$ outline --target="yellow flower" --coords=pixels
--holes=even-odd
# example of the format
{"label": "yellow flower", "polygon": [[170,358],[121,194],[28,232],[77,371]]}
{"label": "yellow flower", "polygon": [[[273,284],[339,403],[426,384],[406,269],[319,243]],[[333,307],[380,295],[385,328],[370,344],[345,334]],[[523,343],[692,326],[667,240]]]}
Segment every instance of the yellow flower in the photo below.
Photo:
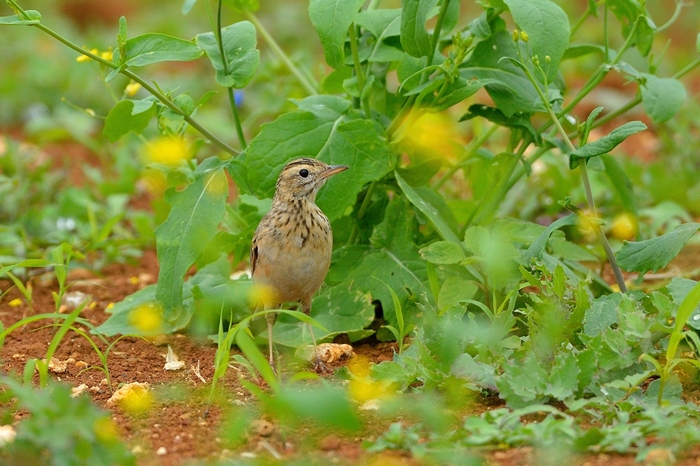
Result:
{"label": "yellow flower", "polygon": [[156,169],[150,168],[146,168],[141,176],[141,180],[144,184],[147,190],[153,195],[157,197],[161,196],[167,187],[167,182],[165,174],[161,171]]}
{"label": "yellow flower", "polygon": [[620,240],[631,240],[635,238],[637,233],[637,227],[638,229],[636,218],[630,213],[625,212],[617,215],[614,219],[611,226],[611,232],[614,237]]}
{"label": "yellow flower", "polygon": [[369,376],[370,366],[370,362],[366,357],[356,356],[349,362],[347,367],[354,377],[350,381],[348,385],[349,396],[357,402],[363,403],[369,400],[387,399],[391,397],[394,391],[390,385],[372,380]]}
{"label": "yellow flower", "polygon": [[131,83],[127,85],[124,92],[127,96],[131,97],[135,95],[141,88],[141,84],[135,82],[131,82]]}
{"label": "yellow flower", "polygon": [[96,438],[102,442],[115,442],[118,438],[118,434],[116,426],[114,422],[110,418],[106,417],[101,417],[94,422],[93,426],[93,430],[96,436]]}
{"label": "yellow flower", "polygon": [[141,333],[153,335],[161,332],[162,324],[162,310],[160,305],[156,303],[147,303],[139,306],[132,310],[128,319],[130,324],[134,327],[138,329]]}
{"label": "yellow flower", "polygon": [[113,54],[112,50],[108,50],[100,53],[100,57],[107,61],[112,61]]}
{"label": "yellow flower", "polygon": [[463,143],[463,138],[459,133],[453,119],[449,118],[445,113],[427,113],[412,123],[406,132],[406,138],[416,151],[425,155],[434,156],[438,156],[446,158],[454,158],[456,152],[455,145]]}
{"label": "yellow flower", "polygon": [[172,166],[176,166],[187,160],[191,157],[189,150],[186,143],[182,138],[170,137],[159,137],[145,146],[145,154],[146,158],[149,163],[158,163]]}
{"label": "yellow flower", "polygon": [[18,298],[15,298],[9,302],[9,305],[12,307],[17,307],[22,305],[22,300]]}

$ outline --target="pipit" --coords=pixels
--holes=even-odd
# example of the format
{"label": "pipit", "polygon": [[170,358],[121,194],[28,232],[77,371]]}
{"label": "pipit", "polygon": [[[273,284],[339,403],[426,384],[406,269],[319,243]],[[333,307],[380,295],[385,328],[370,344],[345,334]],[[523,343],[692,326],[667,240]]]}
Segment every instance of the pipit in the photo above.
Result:
{"label": "pipit", "polygon": [[[301,158],[290,162],[284,167],[277,180],[276,189],[270,211],[262,219],[253,238],[251,253],[252,278],[255,285],[266,290],[262,292],[265,309],[280,309],[283,303],[297,301],[301,303],[303,312],[310,313],[313,294],[322,286],[330,265],[333,238],[329,220],[315,203],[317,193],[329,177],[347,169],[345,165],[328,165],[315,159]],[[265,315],[267,321],[270,365],[274,367],[273,344],[273,326],[277,315],[270,313]],[[314,347],[316,342],[311,332]]]}

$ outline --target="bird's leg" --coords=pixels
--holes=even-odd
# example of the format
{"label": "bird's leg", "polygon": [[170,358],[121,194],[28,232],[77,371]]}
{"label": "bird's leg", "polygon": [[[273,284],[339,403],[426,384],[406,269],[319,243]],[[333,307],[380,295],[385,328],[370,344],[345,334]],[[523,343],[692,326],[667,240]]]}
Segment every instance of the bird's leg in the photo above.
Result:
{"label": "bird's leg", "polygon": [[[268,347],[269,353],[268,351],[269,361],[270,365],[273,370],[275,369],[274,358],[273,335],[273,326],[276,320],[276,313],[267,313],[265,316],[267,324],[268,332]],[[280,308],[281,305],[277,305],[277,308]]]}
{"label": "bird's leg", "polygon": [[[319,370],[323,372],[330,372],[330,369],[320,360],[320,356],[318,351],[318,347],[313,331],[313,329],[310,323],[307,323],[314,349],[313,357],[311,361],[314,367],[314,370]],[[302,309],[305,314],[310,315],[311,303],[311,299],[302,301]]]}

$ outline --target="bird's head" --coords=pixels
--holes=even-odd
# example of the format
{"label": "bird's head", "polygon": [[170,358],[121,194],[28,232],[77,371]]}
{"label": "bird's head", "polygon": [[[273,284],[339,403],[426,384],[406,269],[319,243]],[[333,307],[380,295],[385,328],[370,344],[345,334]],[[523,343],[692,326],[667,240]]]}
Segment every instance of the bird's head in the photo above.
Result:
{"label": "bird's head", "polygon": [[321,161],[309,158],[301,158],[289,162],[283,169],[279,176],[276,187],[275,198],[278,199],[289,198],[294,199],[305,198],[311,202],[315,202],[315,197],[318,191],[329,177],[350,168],[344,165],[329,165]]}

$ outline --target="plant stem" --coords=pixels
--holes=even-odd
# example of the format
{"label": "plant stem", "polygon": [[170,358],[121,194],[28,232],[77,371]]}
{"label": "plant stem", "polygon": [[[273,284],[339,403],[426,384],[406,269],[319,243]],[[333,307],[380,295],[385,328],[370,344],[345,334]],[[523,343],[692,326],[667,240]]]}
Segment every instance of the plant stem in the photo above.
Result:
{"label": "plant stem", "polygon": [[[589,209],[595,220],[591,223],[594,231],[604,249],[609,263],[613,271],[616,281],[621,292],[626,292],[627,290],[621,271],[616,261],[615,255],[600,225],[597,221],[598,217],[594,199],[592,193],[585,160],[578,164]],[[562,126],[558,116],[554,112],[550,104],[548,99],[544,93],[549,88],[545,74],[543,86],[545,91],[543,91],[530,71],[529,67],[523,64],[522,68],[528,79],[533,85],[548,113],[552,122],[561,136],[571,153],[576,149]],[[524,61],[518,47],[521,62]],[[618,60],[619,54],[616,57]]]}
{"label": "plant stem", "polygon": [[[184,120],[199,132],[214,145],[234,156],[238,155],[240,152],[227,144],[222,140],[214,135],[189,115],[185,114],[178,106],[163,94],[140,77],[128,69],[121,69],[119,72],[136,82],[153,95],[171,110],[179,115],[183,116]],[[31,26],[33,26],[41,30],[70,48],[110,68],[115,69],[119,68],[119,66],[111,62],[80,47],[49,28],[40,23]]]}
{"label": "plant stem", "polygon": [[350,45],[353,61],[354,71],[357,81],[360,94],[359,98],[366,118],[371,118],[371,112],[368,99],[365,95],[365,85],[366,83],[364,74],[363,74],[359,57],[356,29],[354,22],[350,25],[349,30]]}
{"label": "plant stem", "polygon": [[273,52],[285,65],[310,95],[317,95],[318,93],[315,85],[311,83],[307,77],[298,69],[270,34],[264,26],[252,12],[246,10],[244,13],[247,19],[251,21]]}
{"label": "plant stem", "polygon": [[[367,192],[365,196],[358,212],[357,219],[358,221],[363,218],[369,205],[371,201],[371,197],[377,185],[377,181],[372,181],[368,187]],[[347,244],[351,245],[355,242],[359,229],[356,221],[354,224]]]}
{"label": "plant stem", "polygon": [[[222,23],[221,19],[222,15],[222,0],[217,0],[217,16],[216,31],[215,35],[217,42],[223,66],[224,75],[229,75],[228,61],[225,53],[222,36]],[[234,91],[232,87],[226,86],[229,102],[231,108],[233,120],[239,142],[242,148],[245,149],[247,145],[241,124],[235,100]]]}

